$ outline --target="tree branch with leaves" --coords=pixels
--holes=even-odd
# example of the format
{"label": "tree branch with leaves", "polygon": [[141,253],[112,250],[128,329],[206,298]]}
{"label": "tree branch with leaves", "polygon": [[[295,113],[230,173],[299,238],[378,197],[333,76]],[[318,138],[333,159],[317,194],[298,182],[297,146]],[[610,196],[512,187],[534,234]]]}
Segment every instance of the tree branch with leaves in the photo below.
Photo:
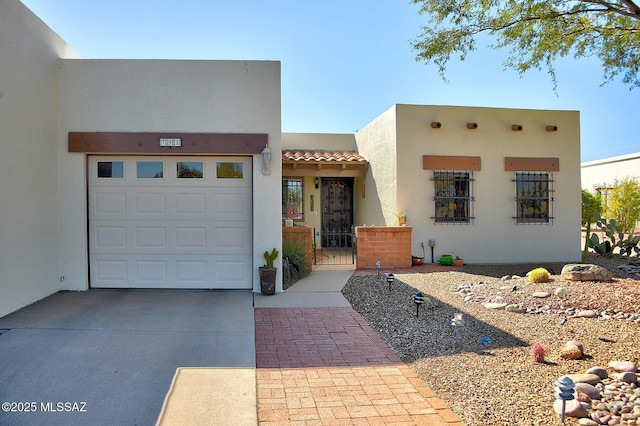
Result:
{"label": "tree branch with leaves", "polygon": [[494,38],[496,43],[488,46],[495,49],[509,48],[509,54],[503,66],[516,70],[521,75],[531,69],[546,69],[550,75],[555,89],[557,82],[553,64],[557,59],[569,56],[576,58],[595,56],[602,62],[604,83],[622,74],[622,81],[632,87],[640,86],[638,75],[640,68],[640,8],[634,1],[613,1],[591,0],[573,1],[551,0],[518,1],[472,0],[413,0],[414,4],[420,5],[419,13],[429,17],[428,24],[422,27],[422,32],[412,44],[417,60],[435,64],[441,77],[446,81],[445,73],[448,62],[456,54],[463,62],[468,54],[477,48],[477,36],[484,33]]}

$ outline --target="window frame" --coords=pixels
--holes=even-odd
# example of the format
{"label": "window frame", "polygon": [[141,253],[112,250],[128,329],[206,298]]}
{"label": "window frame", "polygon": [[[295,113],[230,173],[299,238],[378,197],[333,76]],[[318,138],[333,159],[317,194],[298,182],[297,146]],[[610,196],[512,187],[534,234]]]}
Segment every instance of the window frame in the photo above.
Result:
{"label": "window frame", "polygon": [[[282,177],[282,220],[291,219],[295,222],[304,222],[304,178],[300,177]],[[290,193],[290,187],[299,188],[299,199],[296,201],[295,199],[287,200],[287,198],[291,198]],[[289,210],[289,203],[296,203],[298,211],[296,216],[292,213],[294,212]],[[298,183],[298,185],[290,185],[293,183]]]}
{"label": "window frame", "polygon": [[[515,171],[513,182],[514,182],[514,207],[515,213],[513,218],[516,224],[552,224],[554,219],[553,215],[554,193],[553,185],[554,181],[552,172],[544,171]],[[524,184],[536,186],[531,189],[523,188]],[[525,209],[529,210],[533,209],[533,212],[524,214]]]}
{"label": "window frame", "polygon": [[[434,195],[433,194],[434,215],[432,218],[436,224],[448,225],[449,224],[472,224],[475,218],[473,214],[473,207],[475,199],[473,195],[473,186],[474,178],[473,171],[469,170],[433,170],[433,176],[432,176]],[[447,189],[442,186],[449,184],[449,191],[453,190],[455,193],[446,193]],[[447,208],[447,215],[441,215],[445,208]],[[455,215],[460,208],[463,215]],[[453,210],[454,216],[448,216],[448,212]]]}

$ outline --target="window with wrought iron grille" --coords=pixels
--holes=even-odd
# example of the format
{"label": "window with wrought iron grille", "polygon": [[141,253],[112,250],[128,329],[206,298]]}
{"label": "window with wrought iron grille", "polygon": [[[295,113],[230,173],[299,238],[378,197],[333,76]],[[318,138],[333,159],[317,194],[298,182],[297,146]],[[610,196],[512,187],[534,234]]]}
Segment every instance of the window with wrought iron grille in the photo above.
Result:
{"label": "window with wrought iron grille", "polygon": [[296,221],[303,220],[304,216],[303,204],[304,194],[303,192],[304,186],[303,180],[298,178],[282,178],[282,215],[283,219],[292,219]]}
{"label": "window with wrought iron grille", "polygon": [[549,223],[553,218],[552,212],[553,200],[553,178],[552,173],[546,172],[516,172],[515,177],[515,197],[516,223],[527,224],[532,224]]}
{"label": "window with wrought iron grille", "polygon": [[434,180],[435,223],[470,223],[473,218],[473,203],[474,199],[472,190],[473,172],[467,171],[434,171],[433,182]]}

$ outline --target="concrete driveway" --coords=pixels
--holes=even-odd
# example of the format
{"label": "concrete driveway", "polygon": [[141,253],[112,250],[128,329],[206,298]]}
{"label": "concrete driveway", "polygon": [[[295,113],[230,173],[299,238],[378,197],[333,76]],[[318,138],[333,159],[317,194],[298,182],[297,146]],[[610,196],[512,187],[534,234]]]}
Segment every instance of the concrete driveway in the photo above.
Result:
{"label": "concrete driveway", "polygon": [[0,425],[151,425],[155,423],[177,367],[199,366],[255,368],[254,318],[252,293],[248,291],[130,290],[91,290],[87,292],[61,292],[0,319],[0,401],[3,405],[0,414]]}

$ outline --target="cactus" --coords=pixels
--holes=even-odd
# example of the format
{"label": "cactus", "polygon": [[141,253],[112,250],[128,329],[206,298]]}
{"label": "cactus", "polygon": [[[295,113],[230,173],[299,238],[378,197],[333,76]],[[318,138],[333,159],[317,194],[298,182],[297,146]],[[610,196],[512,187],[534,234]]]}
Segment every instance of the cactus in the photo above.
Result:
{"label": "cactus", "polygon": [[601,255],[607,255],[612,254],[615,248],[618,247],[621,255],[629,256],[633,253],[640,256],[640,236],[633,236],[631,235],[626,238],[620,227],[615,219],[608,220],[599,216],[601,215],[596,215],[596,224],[600,230],[605,234],[608,239],[601,242],[597,234],[593,233],[589,238],[589,245],[597,253]]}
{"label": "cactus", "polygon": [[535,342],[531,347],[531,352],[532,358],[534,362],[541,363],[545,361],[546,349],[543,344],[539,342]]}
{"label": "cactus", "polygon": [[267,268],[273,268],[274,266],[274,262],[277,257],[279,253],[277,249],[275,248],[274,247],[270,254],[269,251],[265,251],[264,256],[266,263],[264,267]]}
{"label": "cactus", "polygon": [[529,273],[529,281],[532,283],[537,283],[548,282],[549,280],[549,273],[546,269],[542,268],[536,268]]}

